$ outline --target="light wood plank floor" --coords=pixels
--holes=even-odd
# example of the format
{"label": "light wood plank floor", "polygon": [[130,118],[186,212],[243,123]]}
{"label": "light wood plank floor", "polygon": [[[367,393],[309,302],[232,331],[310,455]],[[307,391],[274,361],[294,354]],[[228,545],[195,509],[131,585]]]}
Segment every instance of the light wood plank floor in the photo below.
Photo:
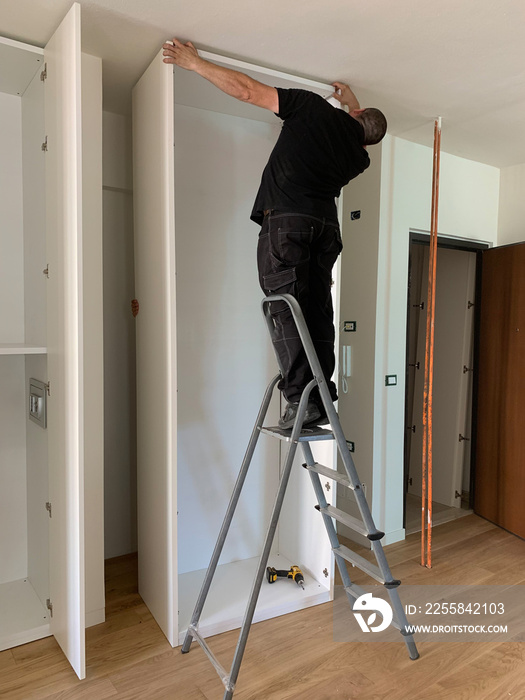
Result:
{"label": "light wood plank floor", "polygon": [[[525,700],[525,643],[420,643],[421,659],[411,662],[403,644],[338,643],[333,641],[331,603],[257,624],[253,626],[235,694],[235,700],[488,700]],[[52,637],[0,653],[0,698],[11,700],[223,700],[223,686],[199,647],[184,655],[170,647],[136,591],[136,558],[129,556],[107,562],[107,622],[87,630],[87,680],[79,682]],[[419,535],[410,535],[405,542],[389,546],[386,551],[395,576],[409,584],[523,584],[525,580],[525,542],[473,515],[434,528],[433,568],[429,571],[419,565]],[[229,668],[238,634],[231,631],[211,639],[211,646],[224,665]]]}

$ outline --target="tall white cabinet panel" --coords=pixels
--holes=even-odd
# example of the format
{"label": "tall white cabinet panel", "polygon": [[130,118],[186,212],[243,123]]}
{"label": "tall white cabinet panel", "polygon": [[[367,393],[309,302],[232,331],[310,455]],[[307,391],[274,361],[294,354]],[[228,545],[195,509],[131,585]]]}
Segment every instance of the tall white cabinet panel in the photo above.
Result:
{"label": "tall white cabinet panel", "polygon": [[[80,53],[80,5],[74,4],[44,50],[0,38],[0,122],[5,129],[0,163],[2,236],[2,264],[9,265],[9,274],[1,275],[3,297],[13,299],[0,326],[0,534],[0,572],[0,650],[54,634],[80,679],[85,676],[85,627],[104,620],[103,528],[102,177],[102,111],[100,59]],[[47,426],[30,421],[30,385],[35,378],[47,385]]]}
{"label": "tall white cabinet panel", "polygon": [[[46,157],[47,260],[49,268],[48,293],[48,373],[50,382],[49,413],[49,492],[53,512],[50,524],[50,587],[53,610],[51,629],[80,678],[85,676],[86,571],[98,585],[92,604],[99,608],[98,617],[103,606],[102,492],[101,483],[102,449],[102,414],[101,191],[101,69],[99,60],[81,55],[80,6],[75,3],[46,47],[45,121],[48,146]],[[84,521],[96,522],[96,531],[90,536],[91,557],[85,547]]]}
{"label": "tall white cabinet panel", "polygon": [[[133,100],[136,291],[140,306],[137,328],[139,555],[139,591],[173,646],[182,642],[267,383],[278,369],[260,310],[261,293],[256,268],[257,226],[248,219],[265,163],[279,134],[280,122],[272,113],[232,99],[195,74],[165,65],[159,54],[134,89]],[[280,442],[261,437],[199,628],[205,636],[240,626],[280,477]],[[308,474],[297,463],[290,493],[269,562],[281,570],[297,563],[306,569],[306,592],[297,587],[263,585],[255,619],[260,620],[331,599],[331,554],[321,517],[316,520]],[[255,78],[275,86],[311,89],[328,98],[332,87],[204,52],[206,58],[251,74]],[[279,414],[279,396],[275,396],[268,421],[275,424]],[[333,451],[329,450],[322,463],[333,464]]]}
{"label": "tall white cabinet panel", "polygon": [[137,477],[138,507],[139,591],[172,646],[176,644],[177,628],[178,592],[176,572],[177,545],[176,488],[176,474],[173,470],[177,448],[177,386],[174,211],[173,92],[173,78],[158,59],[150,67],[134,90],[133,113],[135,258],[136,295],[140,302],[140,311],[137,317],[137,459],[140,466]]}

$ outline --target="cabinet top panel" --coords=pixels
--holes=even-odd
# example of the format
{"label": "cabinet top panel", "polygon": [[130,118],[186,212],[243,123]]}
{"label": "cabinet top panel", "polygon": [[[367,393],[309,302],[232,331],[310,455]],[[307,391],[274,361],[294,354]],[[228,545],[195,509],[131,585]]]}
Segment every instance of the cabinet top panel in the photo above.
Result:
{"label": "cabinet top panel", "polygon": [[[270,111],[244,103],[222,92],[208,81],[194,73],[174,66],[174,85],[175,103],[230,115],[272,123],[276,123],[276,118]],[[272,86],[286,88],[298,88],[305,89],[318,93],[328,100],[334,91],[330,85],[295,76],[234,59],[207,52],[199,51],[202,57],[219,65],[242,72],[259,81]],[[331,103],[337,106],[337,102],[331,98]]]}
{"label": "cabinet top panel", "polygon": [[38,70],[41,70],[43,63],[43,49],[25,44],[2,37],[0,37],[0,92],[16,95],[22,95]]}

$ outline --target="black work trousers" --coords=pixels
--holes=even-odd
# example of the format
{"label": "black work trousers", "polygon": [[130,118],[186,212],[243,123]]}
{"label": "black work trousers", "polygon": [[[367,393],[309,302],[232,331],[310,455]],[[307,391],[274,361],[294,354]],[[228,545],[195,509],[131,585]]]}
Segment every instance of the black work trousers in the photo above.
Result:
{"label": "black work trousers", "polygon": [[[330,380],[335,369],[333,310],[331,292],[333,266],[342,249],[342,241],[338,222],[306,215],[272,212],[265,216],[259,236],[257,255],[260,285],[266,295],[277,294],[291,294],[299,301],[333,400],[337,399],[336,385]],[[313,377],[289,307],[283,302],[271,303],[271,312],[276,324],[274,344],[284,375],[279,384],[279,388],[289,402],[297,402],[306,386]],[[317,387],[311,393],[312,400],[319,403],[320,398]]]}

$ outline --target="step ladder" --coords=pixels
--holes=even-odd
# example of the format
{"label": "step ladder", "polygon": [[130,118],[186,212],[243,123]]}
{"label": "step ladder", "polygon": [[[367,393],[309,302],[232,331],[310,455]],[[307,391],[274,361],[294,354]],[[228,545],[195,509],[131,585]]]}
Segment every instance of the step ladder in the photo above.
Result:
{"label": "step ladder", "polygon": [[[289,294],[267,296],[261,304],[272,340],[275,333],[275,324],[270,311],[272,302],[285,302],[289,306],[314,377],[302,394],[294,427],[290,430],[263,426],[274,388],[281,377],[281,373],[272,379],[266,390],[202,587],[181,650],[183,654],[189,652],[192,641],[197,641],[213,664],[225,687],[223,700],[232,699],[267,564],[297,447],[301,446],[305,461],[303,466],[309,473],[318,503],[316,509],[321,512],[335,558],[350,605],[366,592],[351,581],[345,562],[349,562],[383,585],[387,590],[393,612],[393,624],[400,632],[406,645],[411,659],[417,659],[419,655],[412,636],[408,631],[408,625],[397,589],[401,582],[392,577],[380,540],[385,535],[375,527],[351,454],[349,450],[298,301]],[[260,434],[266,434],[284,441],[289,445],[262,552],[244,616],[230,672],[226,671],[214,655],[198,628],[200,618],[255,449]],[[326,502],[319,475],[335,480],[338,484],[351,490],[355,497],[362,520],[353,517]],[[372,563],[339,542],[333,519],[341,522],[370,540],[378,565]],[[316,463],[309,443],[317,440],[335,440],[347,475],[342,475],[336,470]],[[320,394],[332,430],[320,428],[301,430],[310,394],[317,384]]]}

